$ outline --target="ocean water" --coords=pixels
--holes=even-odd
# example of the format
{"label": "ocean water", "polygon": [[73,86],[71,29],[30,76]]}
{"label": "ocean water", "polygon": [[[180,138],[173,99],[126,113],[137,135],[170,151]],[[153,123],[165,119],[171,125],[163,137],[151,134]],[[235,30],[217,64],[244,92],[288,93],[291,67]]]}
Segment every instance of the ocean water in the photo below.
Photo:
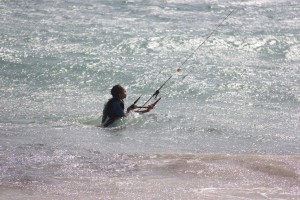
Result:
{"label": "ocean water", "polygon": [[[0,151],[0,199],[210,199],[300,199],[300,5],[298,0],[128,0],[88,0],[84,1],[74,0],[63,1],[57,0],[16,0],[12,1],[0,0],[0,80],[1,84]],[[119,83],[127,89],[126,107],[142,95],[138,105],[143,104],[172,74],[173,76],[160,91],[161,100],[151,112],[141,115],[132,113],[114,128],[106,129],[98,127],[104,104],[110,97],[110,88]],[[219,26],[220,22],[232,11],[231,15]],[[182,72],[176,71],[181,66]]]}

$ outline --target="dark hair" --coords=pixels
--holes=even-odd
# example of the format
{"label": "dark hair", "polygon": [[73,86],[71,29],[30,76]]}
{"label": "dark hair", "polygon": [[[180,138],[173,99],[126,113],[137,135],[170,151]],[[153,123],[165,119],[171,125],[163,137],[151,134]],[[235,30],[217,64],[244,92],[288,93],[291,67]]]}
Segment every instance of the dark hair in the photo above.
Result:
{"label": "dark hair", "polygon": [[113,87],[111,90],[111,95],[115,98],[119,98],[119,94],[120,94],[123,89],[124,91],[124,88],[120,85],[119,84],[114,86]]}

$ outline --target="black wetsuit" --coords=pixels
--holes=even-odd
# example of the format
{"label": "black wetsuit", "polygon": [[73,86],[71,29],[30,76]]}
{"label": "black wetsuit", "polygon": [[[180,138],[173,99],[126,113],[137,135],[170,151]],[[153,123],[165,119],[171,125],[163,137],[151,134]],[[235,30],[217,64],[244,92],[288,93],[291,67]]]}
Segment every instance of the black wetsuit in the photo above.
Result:
{"label": "black wetsuit", "polygon": [[117,98],[111,98],[105,105],[103,111],[102,121],[102,125],[103,127],[107,127],[113,123],[116,120],[120,118],[125,116],[124,109],[124,105],[123,101]]}

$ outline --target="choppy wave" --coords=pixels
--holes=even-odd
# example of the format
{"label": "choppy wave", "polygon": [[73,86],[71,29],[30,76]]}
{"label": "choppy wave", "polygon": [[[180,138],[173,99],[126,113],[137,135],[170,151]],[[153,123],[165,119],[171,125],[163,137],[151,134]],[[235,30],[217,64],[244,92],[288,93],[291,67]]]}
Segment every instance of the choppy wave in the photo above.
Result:
{"label": "choppy wave", "polygon": [[[249,114],[261,116],[256,107],[264,108],[269,117],[276,117],[266,111],[270,109],[280,109],[279,113],[285,117],[289,116],[294,122],[298,119],[296,114],[290,112],[290,107],[296,110],[299,102],[298,59],[298,20],[297,15],[299,8],[292,0],[288,5],[283,5],[283,1],[229,2],[206,1],[200,3],[196,1],[149,1],[133,1],[99,2],[91,1],[84,3],[76,1],[65,3],[57,1],[36,3],[20,1],[18,2],[1,2],[2,11],[1,16],[5,19],[1,22],[3,27],[1,31],[2,43],[0,50],[1,80],[3,95],[1,103],[3,122],[22,122],[24,118],[35,123],[66,121],[72,123],[90,115],[100,114],[104,103],[109,97],[109,90],[116,82],[126,86],[129,94],[128,103],[142,94],[145,98],[158,88],[172,73],[176,75],[162,90],[162,94],[173,107],[181,106],[175,103],[177,99],[186,99],[187,110],[193,110],[188,100],[198,101],[205,111],[212,107],[208,104],[224,102],[224,111],[219,110],[221,116],[230,113],[229,118],[235,118],[233,109],[242,105],[240,115]],[[188,61],[182,68],[182,74],[176,73],[176,70],[181,64],[211,32],[215,30],[216,26],[232,8],[237,10]],[[294,125],[287,132],[294,131]],[[292,124],[283,120],[282,124]],[[216,117],[215,121],[225,120]],[[208,112],[208,116],[214,115]]]}
{"label": "choppy wave", "polygon": [[[194,198],[198,199],[205,198],[243,198],[251,198],[255,196],[259,198],[288,198],[295,199],[299,198],[299,164],[300,158],[296,156],[250,155],[206,154],[202,155],[188,154],[164,154],[142,155],[118,154],[108,156],[96,151],[90,152],[85,156],[81,155],[73,155],[61,150],[47,149],[43,144],[37,144],[33,146],[23,146],[21,150],[26,152],[39,150],[39,155],[27,156],[23,155],[7,158],[2,168],[2,178],[1,190],[3,190],[2,197],[6,197],[12,193],[33,188],[32,195],[36,197],[46,192],[46,199],[59,195],[63,198],[79,197],[124,199],[137,198],[149,199],[158,198]],[[10,172],[13,165],[14,173]]]}

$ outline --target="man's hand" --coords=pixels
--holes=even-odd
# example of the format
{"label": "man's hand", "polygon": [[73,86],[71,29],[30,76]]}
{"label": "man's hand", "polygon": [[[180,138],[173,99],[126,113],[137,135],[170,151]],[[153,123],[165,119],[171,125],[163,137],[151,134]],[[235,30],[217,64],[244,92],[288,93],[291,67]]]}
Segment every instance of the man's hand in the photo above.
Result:
{"label": "man's hand", "polygon": [[138,107],[134,104],[133,104],[127,108],[127,112],[131,112],[129,111],[136,109]]}

